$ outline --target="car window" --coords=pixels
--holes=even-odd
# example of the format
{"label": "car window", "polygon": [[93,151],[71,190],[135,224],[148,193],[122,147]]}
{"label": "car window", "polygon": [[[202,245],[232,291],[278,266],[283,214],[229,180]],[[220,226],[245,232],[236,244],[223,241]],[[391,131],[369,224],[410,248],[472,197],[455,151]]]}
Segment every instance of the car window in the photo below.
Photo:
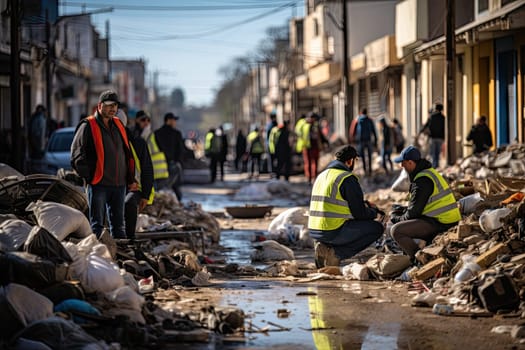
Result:
{"label": "car window", "polygon": [[74,132],[62,132],[60,133],[55,133],[50,137],[48,148],[48,152],[69,152],[70,150],[74,135]]}

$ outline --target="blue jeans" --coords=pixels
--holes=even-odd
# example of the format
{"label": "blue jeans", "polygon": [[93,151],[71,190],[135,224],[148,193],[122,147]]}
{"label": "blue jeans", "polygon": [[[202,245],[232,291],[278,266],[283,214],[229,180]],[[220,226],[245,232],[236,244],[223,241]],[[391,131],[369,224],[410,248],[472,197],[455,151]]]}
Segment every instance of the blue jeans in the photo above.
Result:
{"label": "blue jeans", "polygon": [[340,259],[346,259],[351,257],[363,250],[382,236],[384,230],[383,226],[380,222],[372,220],[348,220],[339,229],[331,231],[323,231],[311,230],[310,232],[312,237],[318,241],[334,248],[336,256]]}
{"label": "blue jeans", "polygon": [[[358,152],[360,157],[361,157],[365,174],[370,173],[371,175],[372,169],[372,161],[373,145],[371,141],[361,141],[358,146]],[[364,157],[365,149],[367,152],[367,158]],[[368,168],[368,173],[367,171]]]}
{"label": "blue jeans", "polygon": [[430,153],[432,157],[432,164],[433,168],[437,169],[439,166],[439,162],[442,145],[444,141],[443,139],[433,138],[431,139],[430,152]]}
{"label": "blue jeans", "polygon": [[104,227],[104,220],[107,212],[110,232],[113,238],[121,239],[126,238],[124,218],[124,213],[126,186],[116,186],[90,185],[88,187],[89,217],[93,232],[99,238]]}
{"label": "blue jeans", "polygon": [[126,235],[128,239],[135,239],[135,234],[138,215],[138,210],[140,202],[142,195],[138,190],[133,192],[127,192],[125,199],[125,221]]}

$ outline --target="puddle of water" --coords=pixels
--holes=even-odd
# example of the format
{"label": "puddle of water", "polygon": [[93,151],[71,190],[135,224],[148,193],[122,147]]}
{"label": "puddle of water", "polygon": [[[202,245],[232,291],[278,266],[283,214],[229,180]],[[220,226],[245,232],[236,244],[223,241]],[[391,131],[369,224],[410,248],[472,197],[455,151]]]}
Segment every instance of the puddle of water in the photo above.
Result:
{"label": "puddle of water", "polygon": [[390,350],[390,349],[394,350],[398,348],[397,344],[400,331],[401,325],[397,323],[387,323],[385,324],[375,324],[370,326],[362,344],[361,350],[376,350],[374,349]]}

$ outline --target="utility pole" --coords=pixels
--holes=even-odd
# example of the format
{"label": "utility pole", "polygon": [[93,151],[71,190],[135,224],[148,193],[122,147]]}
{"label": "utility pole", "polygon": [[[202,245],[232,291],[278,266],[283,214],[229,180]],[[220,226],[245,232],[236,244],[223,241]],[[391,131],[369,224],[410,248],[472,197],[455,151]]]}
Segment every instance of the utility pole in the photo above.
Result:
{"label": "utility pole", "polygon": [[456,135],[455,112],[455,75],[456,71],[455,66],[455,0],[446,0],[446,21],[445,25],[446,31],[446,90],[447,107],[446,109],[447,131],[447,161],[448,165],[453,165],[456,161]]}
{"label": "utility pole", "polygon": [[11,139],[12,147],[12,154],[11,165],[19,171],[23,172],[23,164],[24,156],[22,152],[21,117],[21,103],[20,80],[20,20],[21,16],[20,9],[20,4],[18,0],[11,0],[10,38],[10,81],[11,103],[11,121],[12,135]]}
{"label": "utility pole", "polygon": [[344,105],[345,127],[349,126],[353,117],[353,95],[350,90],[350,63],[348,51],[349,46],[348,29],[348,15],[347,2],[346,0],[342,0],[342,4],[343,22],[342,26],[343,36],[343,68],[342,89],[344,96]]}
{"label": "utility pole", "polygon": [[46,69],[46,106],[48,119],[53,117],[52,94],[52,78],[52,63],[54,51],[54,46],[52,42],[51,33],[51,25],[49,17],[48,11],[46,8],[45,17],[46,39],[46,45],[47,53],[45,71]]}

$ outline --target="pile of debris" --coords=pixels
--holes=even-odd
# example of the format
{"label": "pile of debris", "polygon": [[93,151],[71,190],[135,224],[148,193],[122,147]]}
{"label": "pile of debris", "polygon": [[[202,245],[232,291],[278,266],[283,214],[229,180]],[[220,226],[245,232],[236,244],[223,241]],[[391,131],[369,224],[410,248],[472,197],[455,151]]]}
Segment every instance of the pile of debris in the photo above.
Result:
{"label": "pile of debris", "polygon": [[220,229],[217,221],[194,204],[184,207],[173,201],[173,195],[161,192],[149,213],[159,214],[158,220],[168,223],[165,228],[177,230],[178,236],[144,238],[135,240],[113,240],[106,229],[99,239],[93,234],[86,215],[87,203],[84,193],[77,187],[57,177],[40,175],[22,176],[17,174],[0,179],[0,319],[0,346],[16,349],[39,348],[65,348],[118,349],[122,346],[159,348],[166,344],[184,341],[208,341],[213,332],[225,334],[234,332],[245,323],[242,310],[206,308],[189,312],[176,304],[182,300],[175,288],[209,285],[209,274],[187,241],[178,239],[189,236],[185,232],[197,232],[201,234],[202,250],[205,249],[203,234],[213,243],[219,241]]}

